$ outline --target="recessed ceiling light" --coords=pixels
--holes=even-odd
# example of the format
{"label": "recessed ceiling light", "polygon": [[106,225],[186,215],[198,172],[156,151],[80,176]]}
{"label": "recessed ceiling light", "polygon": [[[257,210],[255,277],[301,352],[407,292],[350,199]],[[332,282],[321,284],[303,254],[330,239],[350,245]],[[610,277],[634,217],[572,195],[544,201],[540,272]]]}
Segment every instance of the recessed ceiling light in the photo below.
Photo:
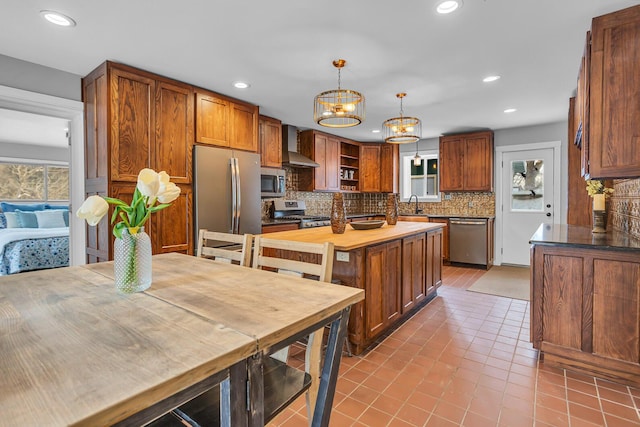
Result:
{"label": "recessed ceiling light", "polygon": [[483,82],[492,82],[496,81],[502,77],[498,75],[491,75],[493,76],[488,76],[483,79]]}
{"label": "recessed ceiling light", "polygon": [[49,10],[43,10],[39,12],[43,18],[52,23],[56,25],[67,27],[72,27],[76,25],[76,22],[70,17],[58,12]]}
{"label": "recessed ceiling light", "polygon": [[508,108],[504,110],[504,113],[512,113],[517,111],[517,109],[515,108]]}
{"label": "recessed ceiling light", "polygon": [[438,13],[443,14],[448,14],[462,7],[462,0],[446,0],[439,3],[436,9]]}
{"label": "recessed ceiling light", "polygon": [[382,132],[378,129],[375,129],[370,132],[374,133],[378,133]]}
{"label": "recessed ceiling light", "polygon": [[250,86],[248,83],[240,81],[238,81],[233,83],[233,86],[239,89],[245,89],[249,87]]}

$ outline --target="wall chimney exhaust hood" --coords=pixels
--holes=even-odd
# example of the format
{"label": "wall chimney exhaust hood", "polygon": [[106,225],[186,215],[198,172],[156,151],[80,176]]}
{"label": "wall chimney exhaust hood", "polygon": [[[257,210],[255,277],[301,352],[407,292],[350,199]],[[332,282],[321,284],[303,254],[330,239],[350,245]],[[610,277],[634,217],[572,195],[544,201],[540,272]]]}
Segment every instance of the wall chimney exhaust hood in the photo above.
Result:
{"label": "wall chimney exhaust hood", "polygon": [[313,168],[321,166],[318,163],[299,153],[297,149],[297,144],[298,134],[296,126],[286,125],[282,125],[282,157],[283,165],[298,168]]}

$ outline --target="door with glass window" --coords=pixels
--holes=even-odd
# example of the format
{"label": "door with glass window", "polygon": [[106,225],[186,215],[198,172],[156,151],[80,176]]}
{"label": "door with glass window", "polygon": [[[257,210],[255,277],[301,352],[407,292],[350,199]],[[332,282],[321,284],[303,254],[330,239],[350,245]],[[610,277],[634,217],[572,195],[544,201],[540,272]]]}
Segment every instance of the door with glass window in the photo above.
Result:
{"label": "door with glass window", "polygon": [[502,210],[503,218],[502,241],[502,264],[530,265],[529,240],[541,223],[554,223],[554,190],[559,181],[554,178],[554,152],[552,148],[531,150],[504,152],[502,160]]}

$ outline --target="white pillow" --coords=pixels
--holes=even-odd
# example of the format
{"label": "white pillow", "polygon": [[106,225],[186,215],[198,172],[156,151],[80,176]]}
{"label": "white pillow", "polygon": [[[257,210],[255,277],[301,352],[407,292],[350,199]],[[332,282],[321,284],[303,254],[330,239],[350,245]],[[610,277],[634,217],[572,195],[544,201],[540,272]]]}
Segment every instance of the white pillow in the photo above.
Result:
{"label": "white pillow", "polygon": [[53,228],[66,227],[64,220],[63,214],[61,210],[47,210],[43,211],[36,211],[34,212],[37,218],[38,228]]}
{"label": "white pillow", "polygon": [[17,214],[18,213],[12,212],[4,212],[4,213],[6,220],[6,228],[18,228],[20,227],[18,223]]}

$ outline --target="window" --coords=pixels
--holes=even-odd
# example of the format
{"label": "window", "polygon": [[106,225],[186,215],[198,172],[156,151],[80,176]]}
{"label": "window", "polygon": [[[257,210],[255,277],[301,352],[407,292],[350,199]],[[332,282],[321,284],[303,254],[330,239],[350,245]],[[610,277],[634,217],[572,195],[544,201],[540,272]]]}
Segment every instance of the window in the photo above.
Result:
{"label": "window", "polygon": [[67,165],[32,163],[14,163],[1,161],[0,164],[0,200],[7,201],[69,201],[69,168]]}
{"label": "window", "polygon": [[429,151],[420,151],[417,153],[420,158],[419,165],[414,162],[416,154],[401,153],[401,158],[400,173],[401,177],[400,190],[401,201],[408,201],[411,195],[416,195],[420,201],[427,202],[440,202],[438,166],[438,150],[431,150]]}

